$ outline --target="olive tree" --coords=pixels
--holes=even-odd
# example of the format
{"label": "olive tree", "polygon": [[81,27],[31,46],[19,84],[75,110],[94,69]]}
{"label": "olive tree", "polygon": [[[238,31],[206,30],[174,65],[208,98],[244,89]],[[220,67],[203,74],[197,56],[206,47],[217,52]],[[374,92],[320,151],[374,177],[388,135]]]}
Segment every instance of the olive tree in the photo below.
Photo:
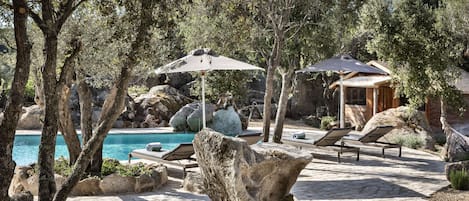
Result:
{"label": "olive tree", "polygon": [[467,45],[458,40],[451,28],[452,24],[440,17],[439,12],[445,12],[444,4],[420,1],[405,0],[391,3],[383,0],[373,0],[363,7],[361,18],[362,29],[371,34],[372,38],[367,45],[370,51],[376,53],[381,60],[388,62],[393,72],[394,83],[398,93],[408,98],[411,106],[415,108],[423,105],[428,97],[439,97],[441,102],[441,121],[443,130],[447,131],[449,126],[446,117],[446,105],[452,106],[456,111],[464,112],[465,108],[461,93],[453,84],[458,77],[457,66],[460,66],[462,53]]}

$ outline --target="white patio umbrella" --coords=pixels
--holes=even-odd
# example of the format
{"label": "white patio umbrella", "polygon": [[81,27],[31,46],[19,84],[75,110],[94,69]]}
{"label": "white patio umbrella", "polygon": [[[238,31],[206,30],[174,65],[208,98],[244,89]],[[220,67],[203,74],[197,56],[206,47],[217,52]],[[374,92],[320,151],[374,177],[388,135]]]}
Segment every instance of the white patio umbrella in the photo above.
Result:
{"label": "white patio umbrella", "polygon": [[264,69],[247,63],[236,60],[226,57],[218,55],[210,49],[206,48],[204,49],[196,49],[192,51],[186,56],[176,60],[155,70],[156,74],[172,73],[187,72],[199,72],[201,77],[202,85],[202,114],[203,128],[207,127],[206,126],[205,107],[205,78],[206,72],[217,70],[264,70]]}
{"label": "white patio umbrella", "polygon": [[352,72],[366,73],[373,74],[388,74],[380,69],[370,66],[352,58],[351,56],[345,54],[337,56],[331,58],[309,66],[303,69],[296,71],[296,73],[313,72],[332,71],[338,73],[340,76],[340,116],[339,114],[340,122],[340,128],[343,128],[345,123],[344,116],[344,91],[343,80],[344,74]]}

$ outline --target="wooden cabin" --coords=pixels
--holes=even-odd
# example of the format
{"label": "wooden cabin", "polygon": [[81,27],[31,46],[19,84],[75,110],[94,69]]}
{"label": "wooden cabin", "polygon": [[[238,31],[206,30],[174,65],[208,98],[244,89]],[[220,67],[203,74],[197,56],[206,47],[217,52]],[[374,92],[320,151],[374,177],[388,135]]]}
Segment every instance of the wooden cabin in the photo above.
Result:
{"label": "wooden cabin", "polygon": [[[388,73],[390,75],[376,75],[353,73],[346,75],[343,80],[345,100],[345,120],[358,129],[361,129],[371,117],[375,114],[391,108],[395,108],[405,104],[407,100],[395,97],[395,90],[390,86],[391,78],[391,71],[382,63],[375,61],[370,61],[367,64],[380,69]],[[428,98],[426,104],[422,109],[425,113],[430,125],[435,128],[442,127],[439,121],[440,115],[440,104],[438,98]],[[462,91],[466,102],[469,107],[469,73],[462,70],[461,74],[461,79],[455,83],[456,87]],[[469,124],[469,111],[468,109],[462,117],[455,113],[450,111],[448,115],[448,121],[452,124]],[[338,81],[332,84],[329,88],[334,88],[340,86]]]}

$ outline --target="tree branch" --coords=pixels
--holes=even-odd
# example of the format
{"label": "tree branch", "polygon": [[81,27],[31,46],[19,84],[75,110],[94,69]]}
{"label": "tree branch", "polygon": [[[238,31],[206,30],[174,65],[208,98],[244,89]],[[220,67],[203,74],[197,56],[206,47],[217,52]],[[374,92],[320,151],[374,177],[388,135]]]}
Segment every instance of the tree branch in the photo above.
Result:
{"label": "tree branch", "polygon": [[46,24],[44,22],[40,16],[36,13],[30,10],[29,15],[40,29],[41,29],[41,30],[44,34],[47,28]]}
{"label": "tree branch", "polygon": [[0,0],[0,7],[4,7],[4,8],[13,10],[13,6],[11,4],[7,3],[6,2],[2,0],[1,2]]}
{"label": "tree branch", "polygon": [[65,60],[63,65],[61,69],[61,72],[58,83],[58,88],[62,88],[66,83],[68,81],[72,79],[73,71],[73,63],[81,50],[82,44],[78,39],[73,39],[70,43],[72,47],[72,49],[71,49],[67,52],[69,55]]}
{"label": "tree branch", "polygon": [[67,2],[61,7],[57,21],[55,22],[55,26],[56,30],[60,30],[65,22],[68,18],[73,12],[75,10],[84,2],[87,0],[80,0],[74,7],[73,3],[77,0],[67,0]]}

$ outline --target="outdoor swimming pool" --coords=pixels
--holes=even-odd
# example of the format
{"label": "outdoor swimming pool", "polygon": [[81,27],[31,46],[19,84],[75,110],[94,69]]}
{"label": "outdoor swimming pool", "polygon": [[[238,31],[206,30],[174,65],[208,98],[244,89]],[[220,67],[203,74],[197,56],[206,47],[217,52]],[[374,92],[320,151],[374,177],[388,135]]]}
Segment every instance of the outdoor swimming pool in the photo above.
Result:
{"label": "outdoor swimming pool", "polygon": [[[153,142],[161,142],[163,149],[172,149],[181,143],[192,142],[195,134],[186,134],[172,133],[170,134],[109,134],[104,141],[103,154],[103,158],[114,158],[120,160],[127,160],[129,152],[134,149],[140,149],[145,148],[146,144]],[[27,165],[37,161],[40,139],[40,135],[16,135],[14,143],[13,158],[18,165]],[[68,158],[68,151],[62,135],[58,135],[56,149],[55,158],[59,158],[61,156]],[[80,140],[81,136],[79,136]]]}

